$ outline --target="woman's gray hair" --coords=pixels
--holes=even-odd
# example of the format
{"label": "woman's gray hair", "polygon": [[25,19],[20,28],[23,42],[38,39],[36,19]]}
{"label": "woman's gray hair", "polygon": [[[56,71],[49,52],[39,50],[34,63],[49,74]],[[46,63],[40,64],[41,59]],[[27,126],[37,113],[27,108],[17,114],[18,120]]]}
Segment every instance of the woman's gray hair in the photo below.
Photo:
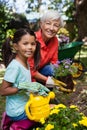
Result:
{"label": "woman's gray hair", "polygon": [[50,19],[55,20],[56,19],[60,20],[60,26],[64,26],[63,20],[61,16],[58,11],[59,10],[54,10],[50,9],[50,10],[45,11],[41,18],[40,19],[41,22],[44,22]]}

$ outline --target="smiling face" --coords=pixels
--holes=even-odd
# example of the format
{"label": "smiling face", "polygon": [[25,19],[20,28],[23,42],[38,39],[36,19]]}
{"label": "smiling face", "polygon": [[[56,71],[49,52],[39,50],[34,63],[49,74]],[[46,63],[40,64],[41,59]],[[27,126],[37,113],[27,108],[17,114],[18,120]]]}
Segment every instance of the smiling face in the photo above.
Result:
{"label": "smiling face", "polygon": [[60,27],[60,20],[59,19],[55,19],[55,20],[50,19],[48,20],[47,20],[43,22],[40,23],[40,28],[41,26],[43,40],[46,42],[47,41],[56,35]]}
{"label": "smiling face", "polygon": [[34,56],[34,53],[36,49],[36,44],[35,37],[28,34],[27,34],[23,36],[22,36],[21,40],[17,43],[19,44],[14,43],[14,47],[17,52],[17,55],[20,57],[29,58]]}

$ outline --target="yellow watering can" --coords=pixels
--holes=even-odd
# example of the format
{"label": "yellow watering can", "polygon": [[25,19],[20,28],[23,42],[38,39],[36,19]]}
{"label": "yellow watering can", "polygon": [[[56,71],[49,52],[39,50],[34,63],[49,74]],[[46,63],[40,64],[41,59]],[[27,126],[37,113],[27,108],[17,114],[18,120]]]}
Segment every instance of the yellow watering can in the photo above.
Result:
{"label": "yellow watering can", "polygon": [[49,116],[50,112],[50,104],[49,103],[50,99],[56,98],[55,97],[55,96],[54,92],[49,92],[48,96],[35,95],[31,93],[30,96],[29,100],[26,104],[25,106],[25,110],[27,117],[31,120],[35,120],[33,121],[40,122],[38,121],[42,118],[46,118],[45,119]]}

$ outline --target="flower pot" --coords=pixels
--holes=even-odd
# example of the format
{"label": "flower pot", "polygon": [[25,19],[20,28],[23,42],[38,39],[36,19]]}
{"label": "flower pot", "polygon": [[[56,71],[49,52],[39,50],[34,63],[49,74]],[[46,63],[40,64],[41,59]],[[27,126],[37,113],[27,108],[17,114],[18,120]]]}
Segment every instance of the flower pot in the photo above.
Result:
{"label": "flower pot", "polygon": [[73,78],[72,75],[68,75],[66,76],[58,77],[58,81],[59,80],[67,84],[66,88],[69,89],[73,90],[74,88]]}

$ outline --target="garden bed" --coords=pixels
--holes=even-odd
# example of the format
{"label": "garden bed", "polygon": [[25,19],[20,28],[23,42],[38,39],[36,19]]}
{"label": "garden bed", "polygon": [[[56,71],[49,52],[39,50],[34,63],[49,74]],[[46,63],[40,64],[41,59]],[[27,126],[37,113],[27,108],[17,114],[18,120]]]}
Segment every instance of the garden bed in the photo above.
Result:
{"label": "garden bed", "polygon": [[76,88],[75,92],[71,93],[69,93],[61,92],[55,89],[54,91],[55,91],[57,99],[59,102],[60,103],[62,103],[66,105],[67,106],[74,105],[78,106],[78,107],[80,111],[81,112],[85,114],[87,117],[87,76],[86,74],[82,80],[76,80],[77,84],[75,87]]}

